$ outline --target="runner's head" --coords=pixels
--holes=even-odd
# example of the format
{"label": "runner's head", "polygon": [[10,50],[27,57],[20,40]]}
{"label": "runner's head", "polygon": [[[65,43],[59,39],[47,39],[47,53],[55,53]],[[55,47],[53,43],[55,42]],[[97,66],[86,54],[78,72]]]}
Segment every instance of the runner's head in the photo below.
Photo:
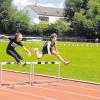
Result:
{"label": "runner's head", "polygon": [[15,36],[17,42],[23,41],[22,40],[22,34],[20,33],[16,33]]}
{"label": "runner's head", "polygon": [[54,34],[51,34],[50,39],[51,42],[56,42],[57,38],[57,37],[56,33],[52,33]]}

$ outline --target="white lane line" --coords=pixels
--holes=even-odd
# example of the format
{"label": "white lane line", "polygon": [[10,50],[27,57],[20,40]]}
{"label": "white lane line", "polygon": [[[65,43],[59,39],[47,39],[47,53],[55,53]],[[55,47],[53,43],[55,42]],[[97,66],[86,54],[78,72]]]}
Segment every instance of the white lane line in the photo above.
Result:
{"label": "white lane line", "polygon": [[[64,85],[62,86],[69,87],[67,86],[72,87],[74,87],[87,90],[97,91],[100,92],[100,90],[96,89],[92,89],[79,86],[71,85],[66,85],[58,82],[59,85]],[[11,77],[17,78],[20,79],[18,78],[23,79],[27,79],[25,78],[14,76],[8,76]],[[7,82],[13,83],[17,83],[18,82],[14,82],[6,81]],[[46,81],[44,80],[38,80],[41,81]],[[37,81],[37,80],[36,79],[36,81]]]}
{"label": "white lane line", "polygon": [[87,88],[79,86],[71,85],[67,85],[60,83],[57,84],[64,86],[65,87],[73,87],[83,89],[87,90],[100,92],[100,90]]}
{"label": "white lane line", "polygon": [[91,98],[95,99],[100,100],[100,97],[98,97],[87,95],[79,93],[73,92],[61,91],[63,90],[51,89],[47,88],[38,86],[31,86],[34,87],[47,90],[52,91],[54,91],[67,94],[71,94],[79,96]]}
{"label": "white lane line", "polygon": [[22,94],[34,97],[37,97],[42,98],[48,100],[56,100],[56,99],[43,96],[38,95],[34,95],[30,93],[22,92],[16,91],[18,90],[13,90],[5,88],[0,88],[0,90],[6,91],[7,92],[11,92],[16,93],[22,95]]}
{"label": "white lane line", "polygon": [[[98,97],[91,96],[82,94],[71,92],[67,92],[54,89],[50,89],[41,87],[40,88],[46,89],[51,90],[52,90],[65,93],[70,93],[71,94],[83,96],[91,98],[99,99],[100,100],[100,98]],[[32,87],[35,87],[39,88],[39,87],[35,86]],[[93,90],[97,91],[94,89],[93,89]],[[88,87],[87,89],[89,90]],[[71,86],[70,84],[69,86]],[[15,77],[16,77],[16,76],[15,75]],[[72,84],[72,86],[73,86],[73,85]],[[82,86],[82,88],[83,88],[83,87]]]}

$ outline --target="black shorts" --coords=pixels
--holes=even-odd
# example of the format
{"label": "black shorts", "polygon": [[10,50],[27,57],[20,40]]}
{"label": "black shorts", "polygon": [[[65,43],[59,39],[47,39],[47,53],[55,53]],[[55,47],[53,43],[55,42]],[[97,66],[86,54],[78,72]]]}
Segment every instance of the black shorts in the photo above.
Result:
{"label": "black shorts", "polygon": [[[48,54],[47,46],[43,46],[42,52],[43,56],[44,54]],[[52,53],[52,48],[50,48],[50,52]]]}
{"label": "black shorts", "polygon": [[19,61],[24,59],[14,50],[6,50],[7,54],[8,54],[13,57],[16,61],[17,62],[21,62]]}

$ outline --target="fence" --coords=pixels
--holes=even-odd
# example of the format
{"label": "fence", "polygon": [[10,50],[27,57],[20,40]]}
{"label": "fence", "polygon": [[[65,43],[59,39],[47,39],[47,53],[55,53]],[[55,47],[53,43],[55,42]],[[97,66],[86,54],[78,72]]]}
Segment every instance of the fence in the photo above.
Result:
{"label": "fence", "polygon": [[[90,39],[80,38],[76,38],[72,37],[74,38],[68,37],[58,37],[57,39],[58,41],[71,42],[79,42],[92,43],[100,43],[100,39]],[[45,41],[49,40],[49,37],[44,37],[46,36],[42,37],[23,37],[23,41],[37,41],[38,42]],[[0,37],[0,41],[9,41],[7,39],[1,38]]]}

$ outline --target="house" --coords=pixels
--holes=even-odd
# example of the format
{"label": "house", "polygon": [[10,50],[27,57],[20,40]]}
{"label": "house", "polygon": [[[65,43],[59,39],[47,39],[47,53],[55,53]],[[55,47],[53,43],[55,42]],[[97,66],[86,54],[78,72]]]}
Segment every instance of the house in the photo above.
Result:
{"label": "house", "polygon": [[28,14],[30,18],[32,23],[34,24],[35,22],[36,24],[43,23],[48,23],[49,24],[54,23],[58,20],[63,20],[64,18],[64,12],[63,8],[59,8],[45,7],[37,5],[28,5],[30,6],[26,6],[23,10],[26,14]]}

